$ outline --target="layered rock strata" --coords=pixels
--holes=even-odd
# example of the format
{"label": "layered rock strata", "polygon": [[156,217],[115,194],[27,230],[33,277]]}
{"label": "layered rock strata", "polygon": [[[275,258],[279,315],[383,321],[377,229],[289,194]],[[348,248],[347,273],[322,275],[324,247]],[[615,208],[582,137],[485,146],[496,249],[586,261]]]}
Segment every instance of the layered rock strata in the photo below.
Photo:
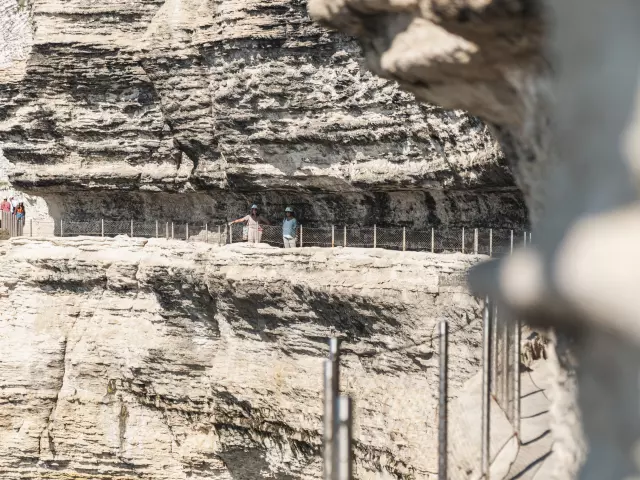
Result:
{"label": "layered rock strata", "polygon": [[[523,202],[506,167],[506,160],[484,124],[465,113],[415,103],[413,96],[359,68],[359,47],[353,39],[329,32],[308,21],[305,3],[288,0],[239,2],[215,0],[94,2],[36,0],[29,3],[33,33],[23,29],[21,49],[31,49],[25,61],[14,60],[12,68],[0,70],[0,148],[12,166],[11,181],[17,187],[46,196],[53,217],[65,215],[73,219],[129,217],[133,211],[140,218],[178,219],[176,209],[185,220],[211,221],[239,215],[253,201],[279,213],[285,204],[293,204],[309,223],[370,223],[417,226],[442,222],[500,227],[519,226],[526,222]],[[2,0],[3,9],[24,22],[12,0]],[[9,14],[3,22],[13,25]]]}
{"label": "layered rock strata", "polygon": [[32,478],[79,479],[147,478],[175,480],[188,478],[250,480],[262,478],[319,479],[322,405],[322,362],[330,334],[343,338],[343,390],[354,398],[356,407],[355,452],[357,478],[432,478],[436,471],[437,321],[450,319],[450,397],[460,394],[463,383],[479,371],[480,306],[464,285],[464,271],[480,257],[458,255],[433,255],[357,249],[301,249],[290,251],[265,247],[219,247],[162,240],[76,238],[72,239],[14,239],[0,247],[0,351],[0,476],[7,480]]}
{"label": "layered rock strata", "polygon": [[[611,394],[610,403],[603,402],[599,392],[610,392],[612,377],[622,385],[634,384],[620,373],[593,368],[594,354],[587,338],[607,343],[608,329],[578,332],[563,327],[596,312],[605,312],[600,319],[607,324],[613,310],[626,303],[618,297],[605,309],[593,301],[607,297],[608,282],[620,282],[621,269],[609,257],[608,251],[624,251],[619,241],[611,241],[612,249],[602,247],[610,241],[597,237],[587,253],[569,254],[570,260],[562,260],[554,250],[579,213],[605,210],[621,198],[628,199],[634,172],[617,168],[623,123],[628,121],[629,106],[633,104],[629,86],[636,84],[637,65],[618,54],[638,39],[630,19],[638,15],[631,5],[584,5],[570,0],[551,3],[563,23],[556,33],[555,56],[558,80],[552,79],[550,58],[544,46],[550,38],[547,17],[543,2],[490,0],[475,2],[464,0],[309,0],[311,16],[322,23],[358,37],[363,45],[368,67],[380,75],[397,81],[404,89],[414,92],[417,98],[451,108],[463,108],[488,121],[512,165],[515,178],[523,191],[542,255],[536,250],[503,261],[503,271],[490,264],[472,280],[476,292],[498,298],[529,321],[549,323],[559,315],[563,329],[554,336],[553,373],[554,450],[562,460],[554,464],[553,479],[576,478],[586,456],[576,384],[582,375],[582,389],[591,393],[582,402],[590,412],[594,444],[607,456],[609,471],[623,471],[628,465],[620,461],[619,445],[639,436],[611,426],[619,423],[614,414],[605,421],[600,412],[629,411],[626,399],[635,398],[635,391]],[[627,337],[605,353],[609,366],[616,357],[615,371],[629,373],[628,365],[637,365],[637,353],[628,357]],[[593,219],[588,218],[579,234],[584,240],[595,230]],[[630,239],[629,235],[608,225],[609,237]],[[586,478],[598,478],[609,473],[586,467]],[[576,252],[581,242],[573,237],[565,252]],[[601,270],[589,270],[598,263],[595,251],[607,252],[600,260]],[[580,301],[567,298],[567,291],[582,291]],[[606,129],[592,122],[594,118],[608,118]],[[563,106],[553,112],[554,94]],[[577,370],[579,360],[592,368]],[[575,265],[589,265],[583,273]],[[580,19],[573,14],[577,11],[586,12]],[[635,409],[622,423],[637,415]],[[624,212],[634,219],[636,213]],[[630,225],[625,232],[637,229]]]}
{"label": "layered rock strata", "polygon": [[549,63],[543,51],[543,42],[546,31],[545,17],[541,1],[491,1],[409,0],[401,2],[370,0],[309,0],[309,7],[312,17],[322,23],[358,37],[363,47],[367,67],[379,75],[396,81],[405,90],[413,92],[418,100],[431,102],[452,109],[463,109],[487,121],[504,151],[527,201],[530,215],[536,220],[545,201],[545,193],[536,179],[546,170],[550,154],[551,133],[549,115],[551,101]]}

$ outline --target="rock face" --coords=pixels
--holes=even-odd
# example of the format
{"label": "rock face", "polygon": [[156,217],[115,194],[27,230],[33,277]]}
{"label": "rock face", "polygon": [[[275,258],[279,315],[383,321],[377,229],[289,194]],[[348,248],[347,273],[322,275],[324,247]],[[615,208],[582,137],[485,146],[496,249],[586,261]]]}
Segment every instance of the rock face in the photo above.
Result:
{"label": "rock face", "polygon": [[542,2],[535,0],[492,1],[444,0],[408,0],[400,2],[377,0],[309,0],[309,9],[312,17],[322,23],[358,37],[363,46],[367,67],[381,76],[395,80],[405,90],[413,92],[419,100],[432,102],[447,108],[464,109],[488,122],[505,153],[528,204],[530,214],[535,222],[544,202],[545,193],[535,179],[548,163],[551,131],[549,127],[550,87],[548,62],[543,51],[543,41],[546,30]]}
{"label": "rock face", "polygon": [[[484,124],[465,113],[415,103],[413,96],[363,70],[358,66],[359,48],[353,39],[324,30],[309,21],[303,1],[126,0],[101,2],[34,0],[21,12],[13,0],[1,0],[4,26],[19,33],[3,43],[13,61],[4,71],[0,61],[0,149],[11,164],[10,180],[16,187],[45,196],[52,216],[75,219],[128,217],[219,221],[245,212],[249,202],[260,202],[268,211],[279,212],[285,204],[293,204],[307,223],[369,223],[420,226],[439,222],[500,227],[519,226],[527,221],[524,206],[501,152]],[[31,29],[24,27],[26,12],[30,12]]]}
{"label": "rock face", "polygon": [[464,382],[478,372],[480,328],[478,303],[461,283],[464,271],[480,257],[349,249],[301,249],[290,251],[265,247],[219,247],[161,240],[79,238],[75,239],[16,239],[2,246],[0,265],[0,352],[0,471],[3,479],[77,479],[150,478],[155,480],[204,479],[320,479],[322,358],[326,355],[325,337],[335,334],[343,338],[343,389],[356,400],[356,466],[358,479],[429,478],[436,471],[437,323],[442,317],[451,320],[450,363],[451,397],[456,398]]}
{"label": "rock face", "polygon": [[[554,50],[558,79],[552,79],[549,56],[543,47],[549,40],[544,2],[519,0],[508,1],[428,0],[309,0],[311,16],[322,23],[358,37],[363,45],[368,67],[380,75],[397,81],[406,90],[413,91],[418,99],[453,108],[463,108],[489,122],[506,155],[525,198],[541,251],[530,251],[503,261],[499,271],[494,261],[470,279],[477,293],[499,299],[522,318],[534,322],[557,320],[565,326],[598,311],[607,323],[616,309],[628,304],[617,297],[605,307],[591,303],[595,299],[612,299],[606,292],[610,281],[632,286],[638,282],[627,277],[621,282],[621,271],[637,272],[626,257],[620,267],[607,256],[598,261],[594,252],[632,251],[611,238],[634,242],[627,232],[639,230],[634,225],[618,232],[610,225],[595,227],[594,218],[586,218],[580,238],[589,238],[584,232],[607,231],[608,239],[596,237],[589,250],[577,254],[579,242],[570,242],[565,249],[575,255],[569,262],[553,250],[575,219],[576,209],[598,212],[610,207],[607,203],[625,197],[629,200],[630,185],[635,179],[631,171],[614,167],[619,155],[621,127],[629,118],[628,108],[633,102],[629,86],[637,84],[637,64],[618,53],[638,41],[632,18],[637,18],[637,8],[626,4],[586,7],[571,0],[548,3],[558,15]],[[612,477],[612,471],[637,471],[620,460],[619,446],[640,437],[636,411],[628,413],[637,393],[611,393],[612,377],[622,385],[635,385],[626,375],[637,372],[637,352],[629,354],[627,336],[608,352],[605,361],[598,360],[589,346],[579,345],[574,328],[559,331],[554,346],[553,418],[554,449],[561,461],[555,462],[553,479],[576,478],[586,455],[576,383],[583,374],[581,390],[590,392],[582,404],[592,413],[584,424],[593,421],[591,442],[611,457],[592,461],[599,469],[585,467],[586,478]],[[608,325],[604,332],[581,329],[579,337],[594,337],[593,342],[604,346],[609,338]],[[593,125],[592,118],[609,117],[605,130]],[[565,299],[566,291],[582,291],[581,301]],[[613,364],[617,365],[604,373],[594,363]],[[575,370],[579,358],[593,369]],[[555,94],[559,104],[569,105],[552,112]],[[611,396],[610,403],[603,402],[599,391]],[[569,265],[570,274],[561,273],[561,265]],[[579,19],[573,10],[590,12]],[[616,412],[606,421],[600,413]],[[629,320],[637,326],[637,310]],[[624,424],[612,441],[616,425]],[[582,55],[585,44],[592,54]],[[623,214],[637,219],[636,211]],[[574,265],[589,265],[584,272]],[[575,310],[567,309],[573,301]]]}

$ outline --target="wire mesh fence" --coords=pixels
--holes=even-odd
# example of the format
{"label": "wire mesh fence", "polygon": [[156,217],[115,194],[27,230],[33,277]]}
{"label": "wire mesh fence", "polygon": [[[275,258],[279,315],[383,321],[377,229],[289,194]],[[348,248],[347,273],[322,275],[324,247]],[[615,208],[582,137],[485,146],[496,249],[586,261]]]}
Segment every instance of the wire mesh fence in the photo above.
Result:
{"label": "wire mesh fence", "polygon": [[[428,229],[393,228],[370,226],[337,225],[318,227],[307,227],[303,225],[297,228],[295,246],[378,248],[439,253],[461,253],[495,256],[508,255],[516,248],[528,245],[532,241],[530,232],[520,229],[497,229],[441,226]],[[88,221],[46,221],[30,220],[25,223],[21,235],[30,236],[97,236],[112,237],[120,235],[149,238],[164,238],[220,244],[247,242],[265,243],[275,246],[284,246],[281,225],[262,225],[252,230],[243,224],[221,224],[202,222],[193,223],[170,221],[106,220]]]}
{"label": "wire mesh fence", "polygon": [[[102,221],[103,225],[104,236],[131,235],[131,221],[121,221],[105,220]],[[67,222],[60,222],[62,226],[62,230],[66,233],[64,234],[74,235],[73,231],[66,226]]]}
{"label": "wire mesh fence", "polygon": [[376,228],[376,248],[397,249],[401,250],[402,246],[403,230],[401,229],[383,228]]}
{"label": "wire mesh fence", "polygon": [[323,247],[330,247],[335,246],[335,227],[329,227],[313,228],[301,227],[298,240],[297,245]]}

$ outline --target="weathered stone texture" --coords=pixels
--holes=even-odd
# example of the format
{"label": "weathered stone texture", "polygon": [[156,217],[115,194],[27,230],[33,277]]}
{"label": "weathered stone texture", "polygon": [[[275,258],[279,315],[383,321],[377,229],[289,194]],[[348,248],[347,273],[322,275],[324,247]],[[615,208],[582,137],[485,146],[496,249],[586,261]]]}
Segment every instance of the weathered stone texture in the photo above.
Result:
{"label": "weathered stone texture", "polygon": [[485,0],[481,1],[419,0],[394,1],[382,0],[309,0],[309,9],[312,17],[322,23],[358,37],[363,47],[367,67],[379,75],[396,81],[405,90],[413,92],[419,101],[426,101],[452,109],[463,109],[487,121],[498,139],[527,202],[532,220],[537,218],[545,201],[545,193],[533,178],[546,169],[549,160],[551,135],[549,112],[551,100],[548,62],[543,51],[543,39],[546,29],[542,2],[535,0]]}
{"label": "weathered stone texture", "polygon": [[[350,38],[327,31],[309,22],[304,1],[129,0],[100,2],[36,0],[32,3],[33,48],[21,75],[0,75],[0,147],[14,168],[10,178],[15,185],[47,196],[53,215],[64,212],[77,219],[83,214],[68,209],[89,190],[117,191],[124,206],[117,208],[103,195],[83,215],[115,217],[136,214],[167,219],[172,214],[153,192],[182,193],[183,214],[196,221],[219,214],[221,203],[239,215],[249,202],[258,201],[279,211],[286,203],[295,203],[311,223],[326,223],[328,210],[341,221],[361,224],[364,218],[391,225],[436,222],[507,226],[525,223],[524,206],[500,150],[484,124],[467,114],[415,103],[413,96],[359,68],[359,46]],[[472,189],[476,198],[463,214]],[[509,219],[500,215],[505,211],[515,212]]]}
{"label": "weathered stone texture", "polygon": [[188,479],[320,478],[322,358],[327,354],[325,339],[333,333],[343,338],[343,390],[354,397],[356,407],[355,444],[357,470],[359,479],[428,478],[436,471],[437,323],[442,317],[451,320],[451,396],[456,398],[463,383],[478,371],[480,330],[478,301],[467,292],[463,273],[478,257],[348,249],[302,249],[288,251],[266,247],[218,247],[161,240],[79,238],[75,239],[16,239],[0,247],[0,352],[0,474],[3,479]]}

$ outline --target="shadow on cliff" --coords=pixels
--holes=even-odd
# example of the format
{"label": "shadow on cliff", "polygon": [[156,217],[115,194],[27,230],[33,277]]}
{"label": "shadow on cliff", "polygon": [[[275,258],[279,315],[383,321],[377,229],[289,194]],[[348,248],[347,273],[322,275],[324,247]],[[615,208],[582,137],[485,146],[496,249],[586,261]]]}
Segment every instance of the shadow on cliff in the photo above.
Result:
{"label": "shadow on cliff", "polygon": [[[238,444],[237,446],[233,446],[218,454],[223,461],[229,472],[233,480],[255,480],[270,472],[270,465],[266,458],[267,451],[265,447],[253,446],[251,448]],[[217,428],[217,430],[222,438],[233,435],[236,443],[240,440],[244,441],[249,440],[249,435],[234,430]],[[280,471],[275,478],[282,480],[301,480],[303,476],[296,476]]]}
{"label": "shadow on cliff", "polygon": [[188,329],[192,326],[184,323],[183,319],[187,318],[192,322],[204,326],[211,336],[216,337],[220,335],[218,323],[216,319],[217,306],[208,293],[205,281],[200,278],[188,276],[190,272],[170,271],[161,267],[156,267],[154,271],[149,273],[149,286],[155,295],[162,309],[161,315],[165,319],[176,326]]}
{"label": "shadow on cliff", "polygon": [[[262,340],[270,342],[278,342],[281,336],[280,328],[286,328],[290,331],[303,324],[313,324],[333,330],[353,341],[360,339],[369,338],[386,330],[400,331],[401,324],[396,318],[401,313],[395,305],[375,305],[360,296],[343,294],[339,296],[328,292],[312,290],[298,285],[292,285],[287,282],[274,282],[268,285],[259,285],[244,284],[232,290],[218,285],[208,285],[213,298],[218,297],[220,312],[224,314],[237,330],[259,335]],[[303,334],[308,340],[325,342],[326,337],[315,337]],[[311,353],[305,349],[305,354]]]}

